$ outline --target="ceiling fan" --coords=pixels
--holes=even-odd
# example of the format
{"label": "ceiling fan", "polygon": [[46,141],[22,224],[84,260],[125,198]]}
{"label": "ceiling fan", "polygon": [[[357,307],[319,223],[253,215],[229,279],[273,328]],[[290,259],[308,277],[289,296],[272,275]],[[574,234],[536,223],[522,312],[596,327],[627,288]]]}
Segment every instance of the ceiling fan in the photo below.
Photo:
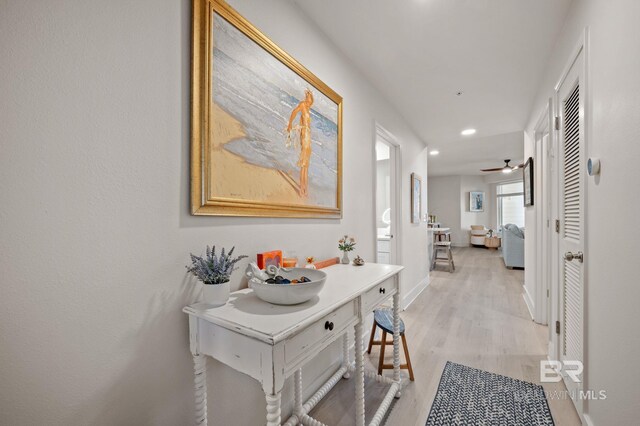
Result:
{"label": "ceiling fan", "polygon": [[509,164],[511,160],[510,159],[506,159],[504,160],[505,164],[503,167],[487,169],[481,169],[482,172],[495,172],[500,171],[506,174],[511,172],[524,166],[524,164],[521,164],[517,166],[510,166]]}

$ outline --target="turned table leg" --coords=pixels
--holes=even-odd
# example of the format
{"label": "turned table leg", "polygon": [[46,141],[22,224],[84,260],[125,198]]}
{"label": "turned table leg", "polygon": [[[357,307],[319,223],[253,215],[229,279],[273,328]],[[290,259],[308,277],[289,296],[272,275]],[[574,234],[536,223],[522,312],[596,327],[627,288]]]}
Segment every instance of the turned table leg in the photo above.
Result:
{"label": "turned table leg", "polygon": [[281,392],[279,392],[275,394],[266,394],[267,410],[267,417],[266,415],[267,422],[267,426],[281,426]]}
{"label": "turned table leg", "polygon": [[[394,329],[393,338],[393,379],[396,383],[400,384],[400,333],[400,319],[399,315],[400,311],[399,300],[399,291],[393,295],[393,325]],[[398,399],[401,395],[400,386],[395,396]]]}
{"label": "turned table leg", "polygon": [[203,355],[193,355],[194,363],[195,387],[195,422],[196,426],[207,426],[207,395],[206,372],[206,357]]}
{"label": "turned table leg", "polygon": [[363,331],[362,321],[360,321],[355,326],[355,361],[356,365],[355,374],[356,399],[355,397],[356,421],[356,426],[364,426],[365,422],[365,406],[364,383],[364,376]]}
{"label": "turned table leg", "polygon": [[[348,332],[344,332],[346,333],[343,336],[343,359],[342,363],[343,367],[347,368],[348,369],[350,367],[350,363],[349,346]],[[350,373],[348,370],[343,374],[343,378],[345,379],[349,379],[350,377]]]}
{"label": "turned table leg", "polygon": [[294,413],[298,418],[298,420],[302,418],[303,410],[303,405],[304,401],[302,399],[302,369],[297,369],[294,374]]}

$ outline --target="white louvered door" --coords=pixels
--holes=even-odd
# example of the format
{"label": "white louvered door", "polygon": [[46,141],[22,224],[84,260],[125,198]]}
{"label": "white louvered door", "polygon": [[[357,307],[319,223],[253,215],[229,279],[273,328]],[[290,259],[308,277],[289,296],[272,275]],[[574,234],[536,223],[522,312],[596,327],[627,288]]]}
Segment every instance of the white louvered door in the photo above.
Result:
{"label": "white louvered door", "polygon": [[[577,58],[558,90],[558,110],[560,114],[559,151],[560,207],[560,220],[559,253],[561,257],[560,264],[560,352],[565,371],[580,368],[575,365],[570,365],[571,361],[584,361],[583,350],[584,323],[583,319],[584,293],[584,265],[580,256],[584,251],[584,233],[585,213],[584,209],[585,181],[584,93],[583,52]],[[564,377],[567,388],[574,393],[582,389],[582,383],[565,374]],[[581,412],[581,403],[574,398],[575,407]]]}

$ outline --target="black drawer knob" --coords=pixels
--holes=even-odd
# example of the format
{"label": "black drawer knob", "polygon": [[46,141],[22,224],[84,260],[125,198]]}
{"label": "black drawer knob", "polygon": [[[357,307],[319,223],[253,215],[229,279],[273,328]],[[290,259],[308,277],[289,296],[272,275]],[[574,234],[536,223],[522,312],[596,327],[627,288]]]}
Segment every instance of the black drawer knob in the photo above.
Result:
{"label": "black drawer knob", "polygon": [[325,324],[325,330],[330,330],[331,332],[334,328],[334,323],[329,321],[326,321]]}
{"label": "black drawer knob", "polygon": [[386,293],[386,289],[384,288],[380,288],[379,291],[381,294],[385,294]]}

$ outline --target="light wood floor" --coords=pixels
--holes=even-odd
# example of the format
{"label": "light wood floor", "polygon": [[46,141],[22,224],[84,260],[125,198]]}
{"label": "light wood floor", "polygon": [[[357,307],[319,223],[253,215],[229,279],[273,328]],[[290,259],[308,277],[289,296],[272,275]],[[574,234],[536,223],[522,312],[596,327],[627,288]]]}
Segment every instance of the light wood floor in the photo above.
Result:
{"label": "light wood floor", "polygon": [[[539,361],[546,358],[546,339],[547,327],[536,324],[532,321],[522,296],[524,276],[523,270],[507,270],[498,252],[477,248],[454,249],[455,273],[446,272],[446,267],[440,266],[432,272],[430,286],[402,313],[416,381],[410,383],[406,370],[402,370],[405,385],[401,398],[394,403],[386,421],[387,426],[424,426],[446,361],[451,361],[530,382],[539,383]],[[354,380],[342,380],[314,409],[310,415],[328,425],[354,425]],[[568,396],[554,399],[548,398],[556,426],[580,425],[580,421]],[[366,380],[366,419],[370,420],[383,396],[386,388],[372,381]],[[371,354],[365,357],[367,368],[375,370],[380,350],[375,346]],[[563,384],[543,384],[546,391],[562,391],[566,389]],[[385,374],[392,375],[391,370],[385,370]],[[386,361],[392,363],[392,354]]]}

